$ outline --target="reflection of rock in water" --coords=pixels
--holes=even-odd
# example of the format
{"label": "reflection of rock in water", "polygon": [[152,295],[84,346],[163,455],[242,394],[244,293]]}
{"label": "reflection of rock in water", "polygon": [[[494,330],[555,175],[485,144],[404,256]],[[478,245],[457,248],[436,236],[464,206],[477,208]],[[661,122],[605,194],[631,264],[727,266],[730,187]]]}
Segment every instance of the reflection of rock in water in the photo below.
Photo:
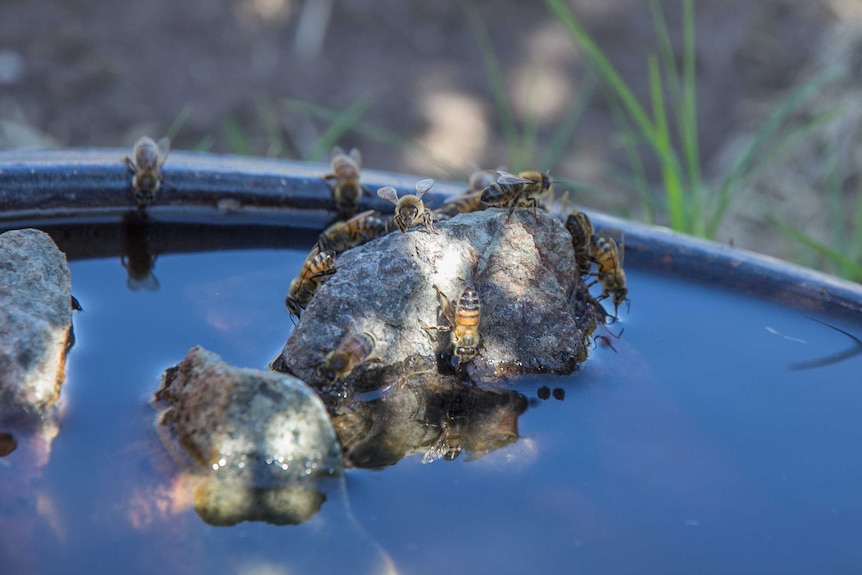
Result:
{"label": "reflection of rock in water", "polygon": [[221,526],[229,526],[245,521],[259,521],[277,525],[300,524],[312,517],[318,512],[325,499],[325,495],[312,486],[294,485],[263,489],[238,486],[235,482],[213,479],[202,483],[194,492],[194,506],[198,515],[210,525]]}
{"label": "reflection of rock in water", "polygon": [[411,381],[409,385],[392,387],[375,399],[345,399],[332,396],[324,396],[345,455],[345,463],[350,466],[364,468],[379,468],[391,465],[408,455],[421,454],[425,463],[440,459],[453,460],[465,451],[469,459],[475,459],[518,440],[518,417],[527,408],[527,399],[519,393],[504,389],[488,389],[467,385],[457,378],[425,375]]}
{"label": "reflection of rock in water", "polygon": [[324,406],[316,394],[301,382],[289,376],[258,370],[235,368],[225,363],[216,355],[197,347],[191,350],[181,364],[166,371],[162,387],[155,395],[156,408],[161,410],[156,425],[165,445],[174,458],[196,471],[208,481],[196,489],[195,506],[202,518],[221,526],[245,520],[284,524],[301,523],[315,513],[325,499],[315,484],[318,480],[339,475],[342,467],[340,449]]}
{"label": "reflection of rock in water", "polygon": [[517,373],[571,373],[587,356],[588,333],[595,328],[597,312],[585,286],[577,272],[570,234],[557,219],[542,211],[517,210],[509,220],[505,210],[492,210],[460,215],[438,224],[439,235],[418,231],[389,234],[337,256],[337,272],[321,285],[272,368],[292,372],[313,386],[323,386],[318,370],[324,359],[352,329],[370,333],[376,341],[374,356],[382,361],[359,364],[344,381],[358,390],[372,380],[378,386],[403,383],[412,371],[453,371],[451,332],[428,333],[423,327],[440,325],[437,286],[454,303],[467,285],[474,287],[481,303],[480,333],[482,339],[478,355],[462,368],[473,380],[486,381]]}
{"label": "reflection of rock in water", "polygon": [[154,291],[158,289],[159,284],[152,271],[154,267],[157,255],[151,244],[149,217],[145,211],[137,210],[128,212],[122,217],[122,249],[121,262],[127,273],[127,287],[133,291],[143,290]]}

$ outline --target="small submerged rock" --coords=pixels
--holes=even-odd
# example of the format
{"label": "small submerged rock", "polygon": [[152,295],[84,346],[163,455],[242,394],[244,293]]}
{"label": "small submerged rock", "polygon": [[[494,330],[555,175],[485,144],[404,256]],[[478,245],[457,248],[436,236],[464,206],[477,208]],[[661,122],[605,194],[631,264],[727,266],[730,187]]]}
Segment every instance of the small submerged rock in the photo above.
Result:
{"label": "small submerged rock", "polygon": [[27,412],[42,414],[57,402],[65,376],[65,358],[73,342],[72,327],[71,281],[69,268],[65,256],[46,233],[35,229],[11,230],[0,235],[0,408],[22,409]]}
{"label": "small submerged rock", "polygon": [[316,513],[325,498],[316,488],[314,481],[339,475],[342,470],[341,450],[323,402],[308,386],[294,377],[261,370],[237,368],[224,363],[219,356],[200,347],[191,349],[181,363],[165,372],[161,389],[155,394],[154,405],[158,411],[156,426],[167,449],[175,458],[209,479],[195,492],[195,506],[200,516],[212,524],[225,525],[245,520],[257,520],[275,523],[299,523]]}
{"label": "small submerged rock", "polygon": [[359,388],[379,388],[392,383],[401,384],[414,373],[459,371],[452,344],[451,331],[423,329],[450,324],[440,313],[440,301],[435,285],[454,306],[467,286],[477,291],[481,311],[478,325],[481,341],[475,357],[459,366],[475,381],[493,381],[503,376],[521,373],[570,373],[587,357],[588,335],[595,327],[599,312],[590,306],[575,308],[575,303],[592,300],[577,270],[571,236],[559,220],[542,211],[518,210],[508,219],[506,210],[490,209],[458,216],[436,224],[437,234],[421,230],[387,235],[339,255],[336,262],[337,272],[321,285],[271,368],[290,372],[320,388],[327,383],[319,370],[330,353],[353,332],[371,334],[376,345],[366,360],[355,366],[343,379]]}

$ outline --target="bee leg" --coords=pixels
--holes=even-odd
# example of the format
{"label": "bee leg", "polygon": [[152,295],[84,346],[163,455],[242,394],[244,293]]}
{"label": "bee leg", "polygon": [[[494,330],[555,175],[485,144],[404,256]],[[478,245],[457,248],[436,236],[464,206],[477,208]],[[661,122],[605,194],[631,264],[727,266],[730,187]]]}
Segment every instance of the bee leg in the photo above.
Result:
{"label": "bee leg", "polygon": [[133,173],[137,172],[137,167],[133,160],[130,157],[126,156],[123,160],[129,170]]}
{"label": "bee leg", "polygon": [[508,211],[507,218],[507,222],[511,217],[517,204],[517,198],[515,198],[511,203],[511,204]]}
{"label": "bee leg", "polygon": [[438,233],[433,225],[433,215],[431,211],[425,208],[423,215],[423,220],[426,230],[432,233],[436,234]]}

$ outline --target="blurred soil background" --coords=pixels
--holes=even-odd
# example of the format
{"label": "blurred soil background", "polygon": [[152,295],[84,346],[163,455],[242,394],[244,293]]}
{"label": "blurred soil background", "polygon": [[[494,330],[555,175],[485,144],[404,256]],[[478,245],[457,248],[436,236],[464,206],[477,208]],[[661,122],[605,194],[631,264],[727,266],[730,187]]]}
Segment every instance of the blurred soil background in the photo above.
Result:
{"label": "blurred soil background", "polygon": [[[333,117],[347,127],[338,144],[362,149],[364,166],[450,180],[471,160],[485,167],[513,166],[500,115],[500,93],[493,91],[473,14],[478,14],[489,35],[513,113],[529,152],[530,126],[535,125],[535,159],[553,149],[558,126],[584,108],[550,168],[553,177],[574,180],[575,203],[666,225],[660,168],[648,146],[638,145],[652,198],[635,193],[625,135],[614,120],[612,101],[586,55],[542,1],[440,0],[432,3],[397,0],[155,0],[133,3],[104,0],[5,0],[0,7],[0,148],[42,146],[127,147],[143,134],[158,138],[184,118],[171,148],[327,160],[319,138],[332,130]],[[801,100],[782,122],[780,135],[758,150],[759,167],[742,177],[714,238],[853,277],[836,253],[858,263],[862,246],[854,245],[862,154],[858,133],[862,111],[862,3],[858,0],[699,0],[694,3],[697,130],[704,188],[711,189],[727,178],[769,117],[797,90],[826,70],[836,69],[835,77]],[[567,4],[646,109],[652,111],[647,56],[659,52],[655,23],[647,0],[567,0]],[[682,62],[682,2],[660,1],[677,61]]]}

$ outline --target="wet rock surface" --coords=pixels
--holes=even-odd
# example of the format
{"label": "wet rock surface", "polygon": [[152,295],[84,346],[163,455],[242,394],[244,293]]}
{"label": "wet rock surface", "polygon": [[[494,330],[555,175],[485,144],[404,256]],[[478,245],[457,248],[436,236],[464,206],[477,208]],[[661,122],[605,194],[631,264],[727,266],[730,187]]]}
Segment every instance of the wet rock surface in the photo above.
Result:
{"label": "wet rock surface", "polygon": [[319,397],[302,382],[292,377],[267,371],[237,368],[224,363],[219,356],[195,346],[180,364],[166,371],[162,388],[155,394],[154,405],[159,412],[156,425],[164,444],[173,457],[206,479],[196,490],[194,505],[199,515],[212,524],[227,525],[246,520],[283,524],[301,522],[316,513],[325,498],[316,488],[316,480],[340,475],[342,468],[340,448],[325,408]]}
{"label": "wet rock surface", "polygon": [[66,258],[46,233],[34,229],[12,230],[0,235],[0,408],[22,409],[29,412],[42,413],[57,402],[64,379],[65,356],[73,341],[71,323],[72,318],[70,273]]}
{"label": "wet rock surface", "polygon": [[[292,372],[310,384],[324,386],[318,370],[327,356],[351,332],[368,332],[377,342],[371,355],[342,380],[360,389],[379,388],[392,384],[403,385],[413,374],[462,372],[475,381],[493,382],[503,376],[525,373],[571,373],[587,356],[588,335],[595,327],[596,315],[590,307],[573,305],[589,299],[583,280],[577,275],[571,236],[560,221],[544,212],[519,208],[509,219],[505,210],[491,209],[458,216],[437,224],[437,235],[418,229],[405,234],[394,232],[337,256],[337,271],[322,284],[286,343],[283,352],[272,364],[273,369]],[[476,358],[457,369],[449,331],[427,331],[424,327],[444,325],[435,285],[455,304],[466,286],[475,288],[481,305],[479,328],[481,341]]]}

